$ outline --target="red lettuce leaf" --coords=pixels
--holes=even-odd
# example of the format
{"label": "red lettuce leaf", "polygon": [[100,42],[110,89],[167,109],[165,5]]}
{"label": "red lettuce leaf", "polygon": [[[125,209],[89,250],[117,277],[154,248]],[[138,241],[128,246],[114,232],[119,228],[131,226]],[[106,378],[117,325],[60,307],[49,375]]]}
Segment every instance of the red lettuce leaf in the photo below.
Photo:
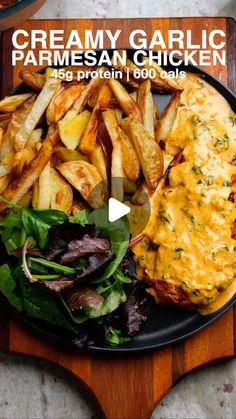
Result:
{"label": "red lettuce leaf", "polygon": [[102,253],[106,252],[110,250],[110,242],[107,238],[92,237],[87,234],[85,234],[82,239],[78,240],[78,239],[71,241],[68,246],[68,251],[62,255],[60,263],[62,264],[66,264],[70,263],[79,258],[89,254],[96,253]]}

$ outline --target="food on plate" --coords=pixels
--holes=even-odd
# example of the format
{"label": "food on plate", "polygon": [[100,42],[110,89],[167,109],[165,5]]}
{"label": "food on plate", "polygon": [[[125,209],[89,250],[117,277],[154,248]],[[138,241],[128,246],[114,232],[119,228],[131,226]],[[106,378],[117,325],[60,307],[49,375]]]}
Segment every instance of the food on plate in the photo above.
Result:
{"label": "food on plate", "polygon": [[[226,304],[235,293],[236,187],[236,128],[235,115],[227,103],[216,90],[195,74],[187,74],[185,81],[161,77],[161,67],[144,59],[144,68],[153,70],[155,74],[151,79],[135,79],[136,66],[128,59],[126,65],[117,64],[123,79],[103,78],[102,74],[115,66],[93,69],[98,77],[76,79],[77,67],[70,68],[74,76],[70,82],[64,77],[58,79],[56,70],[48,68],[41,74],[26,70],[20,71],[20,77],[30,93],[15,94],[0,100],[0,234],[2,245],[1,251],[7,262],[0,267],[0,291],[15,308],[29,317],[69,330],[82,345],[100,341],[113,345],[124,343],[139,331],[146,316],[145,307],[148,293],[160,304],[169,304],[188,309],[197,309],[203,314],[212,313]],[[112,223],[108,219],[108,200],[111,196],[131,207],[131,214]],[[159,103],[152,91],[169,92],[171,98],[164,112],[159,116]],[[142,224],[144,211],[148,212],[151,206],[151,213],[147,225]],[[135,260],[136,280],[129,267]],[[137,220],[142,226],[143,231],[137,235]]]}
{"label": "food on plate", "polygon": [[[145,239],[133,249],[140,277],[145,277],[150,287],[149,291],[159,303],[172,303],[185,307],[198,307],[201,313],[208,314],[218,310],[230,300],[235,293],[235,274],[236,262],[234,229],[236,216],[235,195],[236,191],[235,174],[236,139],[235,116],[230,107],[223,97],[211,86],[194,74],[187,74],[176,115],[167,135],[162,137],[167,152],[175,156],[166,174],[164,187],[156,190],[151,199],[152,215],[145,232]],[[168,112],[164,112],[162,119],[168,116]]]}

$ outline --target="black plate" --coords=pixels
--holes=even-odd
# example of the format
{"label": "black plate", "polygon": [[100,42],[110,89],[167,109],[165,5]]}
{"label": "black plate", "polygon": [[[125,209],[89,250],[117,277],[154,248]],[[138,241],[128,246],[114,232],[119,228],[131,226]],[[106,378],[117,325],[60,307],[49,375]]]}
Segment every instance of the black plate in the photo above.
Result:
{"label": "black plate", "polygon": [[[234,305],[236,298],[235,297],[219,311],[209,316],[202,316],[195,311],[188,311],[173,307],[158,307],[150,297],[148,301],[148,319],[144,325],[140,333],[129,342],[121,346],[111,347],[105,344],[97,346],[92,345],[87,348],[90,351],[109,353],[126,352],[138,352],[157,348],[180,341],[187,337],[192,335],[210,324],[218,318]],[[29,327],[41,335],[68,345],[73,348],[80,347],[76,342],[75,338],[68,332],[60,328],[54,327],[41,321],[27,318],[25,316],[15,312],[20,319]],[[234,112],[236,112],[236,98],[234,94],[221,83],[208,73],[191,65],[188,66],[180,65],[179,69],[196,73],[200,75],[210,84],[215,87],[220,94],[227,100]],[[156,103],[157,101],[159,112],[163,111],[170,98],[170,95],[154,93]],[[11,93],[22,93],[28,89],[22,84]],[[128,50],[128,57],[132,60],[133,54],[133,50]],[[171,70],[176,70],[171,65],[167,65],[164,69]],[[101,52],[97,51],[98,57]],[[111,56],[113,51],[110,51]]]}

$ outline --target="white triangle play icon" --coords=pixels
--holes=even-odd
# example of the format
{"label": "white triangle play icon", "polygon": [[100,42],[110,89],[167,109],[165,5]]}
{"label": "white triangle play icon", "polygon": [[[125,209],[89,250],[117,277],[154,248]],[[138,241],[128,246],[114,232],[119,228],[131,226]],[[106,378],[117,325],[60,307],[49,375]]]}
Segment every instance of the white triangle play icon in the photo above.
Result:
{"label": "white triangle play icon", "polygon": [[130,208],[126,205],[122,203],[114,198],[110,198],[109,201],[109,209],[108,213],[109,221],[112,222],[116,221],[117,220],[130,213]]}

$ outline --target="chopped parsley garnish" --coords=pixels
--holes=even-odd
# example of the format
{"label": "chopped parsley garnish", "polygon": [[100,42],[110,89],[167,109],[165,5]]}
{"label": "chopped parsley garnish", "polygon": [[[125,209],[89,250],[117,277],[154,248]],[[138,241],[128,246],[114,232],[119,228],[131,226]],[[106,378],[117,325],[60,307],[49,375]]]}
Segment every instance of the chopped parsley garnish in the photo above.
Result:
{"label": "chopped parsley garnish", "polygon": [[223,184],[223,186],[227,187],[231,187],[232,186],[232,182],[228,181],[224,181]]}
{"label": "chopped parsley garnish", "polygon": [[202,124],[202,120],[201,119],[198,115],[194,115],[192,119],[192,123],[195,125]]}
{"label": "chopped parsley garnish", "polygon": [[236,115],[229,115],[229,120],[232,124],[233,128],[236,124]]}
{"label": "chopped parsley garnish", "polygon": [[214,176],[210,175],[209,174],[208,179],[207,185],[210,186],[213,184]]}
{"label": "chopped parsley garnish", "polygon": [[199,175],[203,175],[203,173],[200,166],[196,166],[196,165],[192,167],[192,171],[196,174]]}
{"label": "chopped parsley garnish", "polygon": [[216,142],[214,144],[215,147],[218,147],[223,150],[227,150],[229,147],[229,138],[228,134],[223,134],[225,135],[219,138],[217,138]]}

